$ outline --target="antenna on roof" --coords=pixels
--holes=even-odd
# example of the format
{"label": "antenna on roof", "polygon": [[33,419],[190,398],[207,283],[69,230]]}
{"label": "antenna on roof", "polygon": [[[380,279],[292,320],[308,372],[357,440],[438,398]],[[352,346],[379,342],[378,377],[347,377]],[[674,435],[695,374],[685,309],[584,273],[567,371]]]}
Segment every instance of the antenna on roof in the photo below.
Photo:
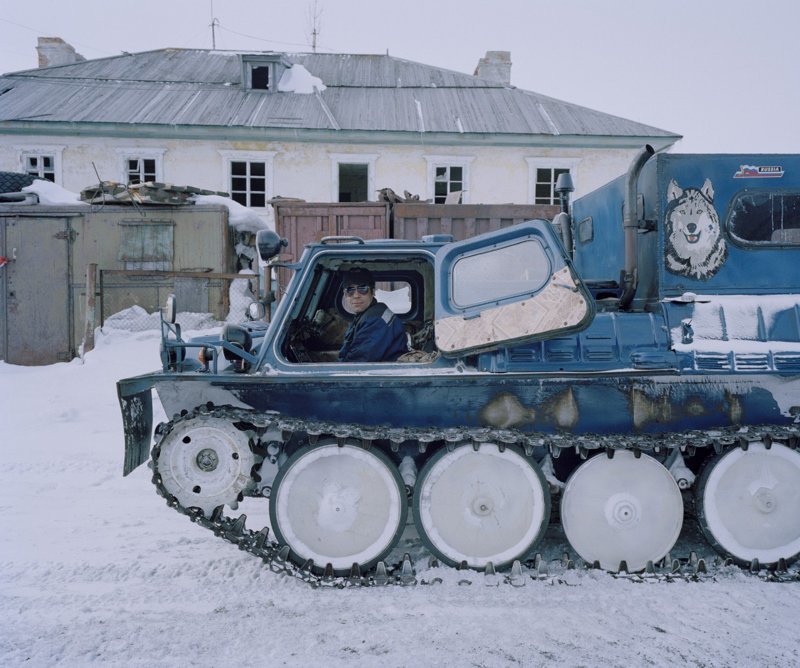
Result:
{"label": "antenna on roof", "polygon": [[212,38],[212,50],[216,49],[215,29],[219,24],[219,20],[214,17],[213,0],[210,0],[211,18],[211,25],[210,23]]}
{"label": "antenna on roof", "polygon": [[321,18],[323,11],[318,5],[318,0],[313,0],[312,4],[309,5],[308,10],[308,20],[310,24],[312,52],[316,53],[317,49],[317,39],[321,31],[320,28]]}

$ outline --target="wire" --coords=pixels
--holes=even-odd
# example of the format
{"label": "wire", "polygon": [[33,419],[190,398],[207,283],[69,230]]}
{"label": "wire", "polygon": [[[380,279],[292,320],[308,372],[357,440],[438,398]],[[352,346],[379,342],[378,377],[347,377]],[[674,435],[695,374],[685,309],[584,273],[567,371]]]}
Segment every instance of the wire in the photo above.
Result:
{"label": "wire", "polygon": [[231,29],[219,23],[218,26],[221,30],[243,37],[267,43],[276,44],[280,44],[290,46],[310,47],[309,43],[301,43],[283,42],[275,40],[270,40],[239,32]]}
{"label": "wire", "polygon": [[[43,29],[35,28],[25,25],[0,17],[0,22],[2,22],[22,28],[41,35],[50,32]],[[69,44],[91,49],[100,53],[110,55],[117,55],[116,53],[107,51],[88,44],[72,40],[67,38]]]}

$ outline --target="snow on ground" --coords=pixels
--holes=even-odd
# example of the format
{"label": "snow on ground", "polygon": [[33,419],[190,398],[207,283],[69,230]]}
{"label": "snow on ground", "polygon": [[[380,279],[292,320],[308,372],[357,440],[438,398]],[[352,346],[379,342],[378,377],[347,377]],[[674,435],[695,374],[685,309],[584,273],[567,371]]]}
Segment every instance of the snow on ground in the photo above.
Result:
{"label": "snow on ground", "polygon": [[262,564],[168,509],[149,481],[149,470],[143,466],[126,478],[122,477],[123,439],[114,381],[158,367],[158,333],[131,333],[107,330],[84,360],[43,367],[19,367],[0,362],[0,666],[279,666],[684,666],[800,666],[800,584],[765,583],[732,570],[707,583],[637,584],[594,571],[574,571],[560,581],[528,582],[524,588],[486,587],[477,575],[470,586],[458,586],[459,573],[443,568],[444,584],[409,588],[312,590],[298,581],[270,573]]}

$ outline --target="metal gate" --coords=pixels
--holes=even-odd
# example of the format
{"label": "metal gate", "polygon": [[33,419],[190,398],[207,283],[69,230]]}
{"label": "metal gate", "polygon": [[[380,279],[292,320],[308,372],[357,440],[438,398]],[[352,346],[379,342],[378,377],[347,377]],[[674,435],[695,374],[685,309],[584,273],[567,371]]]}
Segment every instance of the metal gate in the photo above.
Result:
{"label": "metal gate", "polygon": [[6,216],[0,218],[0,254],[2,266],[0,270],[0,358],[9,363],[23,365],[40,365],[69,360],[73,357],[74,343],[71,339],[70,314],[72,309],[70,290],[69,243],[72,233],[69,217],[35,218]]}

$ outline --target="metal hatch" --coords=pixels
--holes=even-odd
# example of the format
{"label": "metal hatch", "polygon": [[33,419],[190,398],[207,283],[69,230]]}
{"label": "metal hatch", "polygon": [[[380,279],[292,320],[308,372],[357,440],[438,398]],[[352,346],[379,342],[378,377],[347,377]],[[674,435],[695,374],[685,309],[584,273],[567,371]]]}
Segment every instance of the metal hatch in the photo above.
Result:
{"label": "metal hatch", "polygon": [[584,329],[594,317],[593,301],[566,258],[562,247],[549,223],[543,220],[532,220],[514,226],[443,246],[437,253],[435,267],[436,276],[435,337],[437,347],[445,356],[484,351],[519,343],[549,338]]}

